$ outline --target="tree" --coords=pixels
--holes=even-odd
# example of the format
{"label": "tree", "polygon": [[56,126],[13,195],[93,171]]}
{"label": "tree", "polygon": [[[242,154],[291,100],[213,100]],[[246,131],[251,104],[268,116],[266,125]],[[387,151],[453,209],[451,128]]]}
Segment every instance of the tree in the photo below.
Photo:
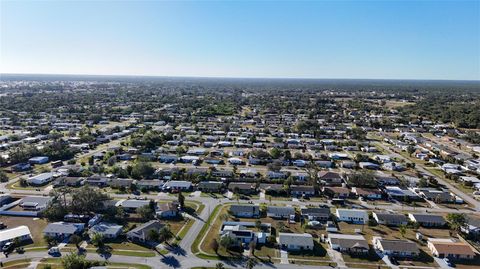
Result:
{"label": "tree", "polygon": [[43,236],[45,242],[46,242],[49,247],[51,247],[57,244],[58,243],[55,237],[50,236],[46,235]]}
{"label": "tree", "polygon": [[0,170],[0,182],[7,182],[9,179],[6,173],[2,170]]}
{"label": "tree", "polygon": [[285,230],[285,226],[284,222],[278,222],[277,227],[277,229],[280,231],[278,232],[283,232]]}
{"label": "tree", "polygon": [[256,261],[254,259],[250,258],[249,258],[246,263],[246,268],[249,269],[253,269],[256,264]]}
{"label": "tree", "polygon": [[185,198],[181,191],[178,194],[178,202],[180,206],[180,208],[182,208],[183,209],[185,205]]}
{"label": "tree", "polygon": [[220,262],[215,265],[215,269],[225,269],[225,265],[224,267],[223,263]]}
{"label": "tree", "polygon": [[70,235],[69,241],[70,243],[75,245],[77,249],[79,249],[79,245],[82,240],[83,239],[79,236],[75,234],[74,233],[71,237]]}
{"label": "tree", "polygon": [[232,237],[228,236],[222,236],[219,243],[223,248],[228,249],[232,247],[234,245],[235,241]]}
{"label": "tree", "polygon": [[151,164],[143,161],[139,161],[133,166],[131,171],[131,175],[134,179],[149,178],[152,176],[155,171],[155,170]]}
{"label": "tree", "polygon": [[137,208],[136,213],[143,219],[141,220],[147,221],[151,220],[155,217],[155,213],[149,205],[144,205],[144,206]]}
{"label": "tree", "polygon": [[399,227],[399,231],[402,237],[405,237],[407,229],[405,225],[400,225]]}
{"label": "tree", "polygon": [[102,234],[98,233],[94,233],[91,238],[91,241],[93,245],[99,249],[103,249],[105,245],[104,240],[104,238]]}
{"label": "tree", "polygon": [[85,256],[79,255],[75,253],[71,253],[66,255],[61,259],[61,261],[63,268],[72,269],[85,269],[101,264],[98,262],[90,262],[86,260]]}
{"label": "tree", "polygon": [[214,250],[217,255],[218,253],[219,245],[217,240],[215,239],[213,239],[210,244],[210,248]]}
{"label": "tree", "polygon": [[173,238],[173,234],[171,230],[169,225],[166,225],[160,229],[159,233],[159,237],[160,241],[164,241],[166,242],[172,238]]}
{"label": "tree", "polygon": [[449,213],[446,218],[449,223],[451,228],[456,231],[458,232],[462,230],[460,229],[464,227],[467,225],[467,218],[465,214],[461,213]]}
{"label": "tree", "polygon": [[83,186],[72,193],[71,206],[70,206],[72,213],[77,214],[88,214],[97,209],[100,204],[109,199],[108,195],[104,194],[100,190],[87,186]]}
{"label": "tree", "polygon": [[148,240],[156,242],[161,241],[159,240],[160,236],[159,231],[155,230],[157,229],[152,229],[151,231],[150,229],[147,236]]}
{"label": "tree", "polygon": [[375,187],[377,186],[377,182],[375,180],[373,173],[368,171],[363,171],[361,172],[355,172],[352,174],[348,176],[348,181],[352,186],[359,187]]}

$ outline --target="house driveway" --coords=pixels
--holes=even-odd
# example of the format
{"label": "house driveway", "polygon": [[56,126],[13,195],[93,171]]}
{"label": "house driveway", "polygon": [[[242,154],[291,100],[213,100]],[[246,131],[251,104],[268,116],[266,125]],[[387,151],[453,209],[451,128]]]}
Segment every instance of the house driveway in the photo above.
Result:
{"label": "house driveway", "polygon": [[288,252],[285,250],[281,249],[280,252],[280,259],[281,259],[280,263],[283,264],[289,264],[288,257]]}

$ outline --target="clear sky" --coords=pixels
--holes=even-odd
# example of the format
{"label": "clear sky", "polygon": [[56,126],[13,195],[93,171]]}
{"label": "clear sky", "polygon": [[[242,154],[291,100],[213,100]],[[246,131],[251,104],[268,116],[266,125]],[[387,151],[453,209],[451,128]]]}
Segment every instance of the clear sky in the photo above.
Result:
{"label": "clear sky", "polygon": [[122,1],[58,2],[8,1],[0,0],[1,17],[0,24],[0,73],[86,74],[238,77],[355,78],[434,79],[480,79],[480,0],[464,1],[331,1],[261,2],[249,1],[227,2],[214,1],[154,2]]}

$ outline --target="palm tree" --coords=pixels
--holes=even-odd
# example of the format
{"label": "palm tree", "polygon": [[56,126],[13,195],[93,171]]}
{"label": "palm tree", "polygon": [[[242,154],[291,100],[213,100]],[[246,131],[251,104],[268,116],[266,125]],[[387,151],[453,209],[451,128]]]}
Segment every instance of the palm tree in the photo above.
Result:
{"label": "palm tree", "polygon": [[99,249],[103,249],[105,245],[104,240],[104,238],[102,234],[98,233],[94,233],[91,238],[91,243]]}
{"label": "palm tree", "polygon": [[224,267],[223,263],[220,263],[220,262],[216,264],[215,267],[217,269],[225,269],[225,265]]}
{"label": "palm tree", "polygon": [[166,242],[172,238],[173,238],[173,234],[171,230],[169,225],[165,225],[167,226],[162,227],[159,232],[159,237],[161,241],[166,241]]}
{"label": "palm tree", "polygon": [[249,258],[246,263],[246,267],[247,269],[251,269],[256,265],[256,261],[254,259],[250,258]]}

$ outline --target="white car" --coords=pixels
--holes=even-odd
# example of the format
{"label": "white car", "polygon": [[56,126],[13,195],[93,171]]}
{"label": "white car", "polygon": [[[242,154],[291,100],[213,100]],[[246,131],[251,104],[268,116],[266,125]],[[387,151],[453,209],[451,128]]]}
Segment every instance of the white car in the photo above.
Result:
{"label": "white car", "polygon": [[56,256],[60,254],[60,249],[57,247],[52,247],[48,250],[48,254],[54,256]]}

